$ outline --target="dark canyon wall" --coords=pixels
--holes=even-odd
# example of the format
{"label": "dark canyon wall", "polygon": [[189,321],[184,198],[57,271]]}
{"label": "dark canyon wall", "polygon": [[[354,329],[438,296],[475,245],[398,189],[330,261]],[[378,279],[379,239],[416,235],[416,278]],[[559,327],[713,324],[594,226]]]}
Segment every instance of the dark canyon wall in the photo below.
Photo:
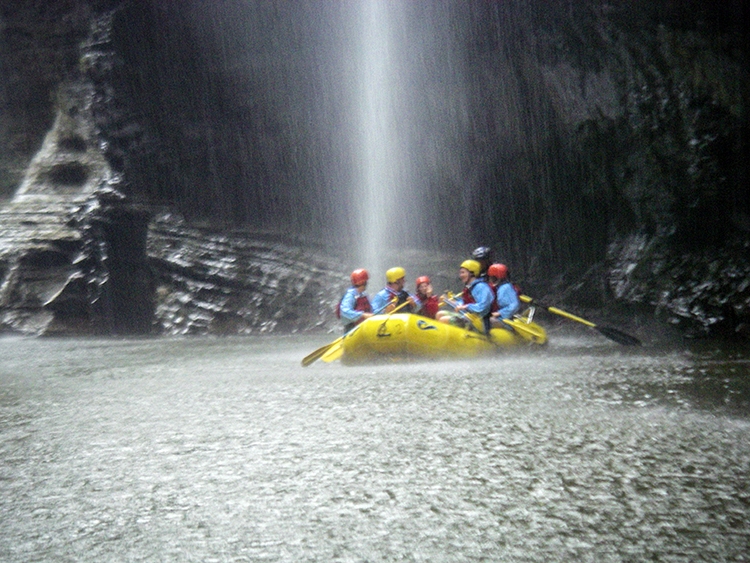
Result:
{"label": "dark canyon wall", "polygon": [[[359,228],[343,187],[352,182],[345,165],[349,147],[345,89],[351,13],[339,3],[59,1],[20,3],[1,0],[0,9],[0,187],[0,303],[4,328],[31,333],[128,332],[245,332],[257,330],[300,330],[331,325],[330,305],[346,281],[339,253]],[[417,69],[407,85],[421,94],[419,110],[413,113],[415,184],[425,207],[411,219],[416,233],[407,243],[428,252],[447,248],[462,252],[480,243],[491,244],[526,285],[570,307],[643,306],[690,335],[742,334],[750,321],[750,199],[747,174],[748,40],[741,26],[746,2],[581,2],[407,2],[402,33],[426,48],[403,51],[401,63]]]}

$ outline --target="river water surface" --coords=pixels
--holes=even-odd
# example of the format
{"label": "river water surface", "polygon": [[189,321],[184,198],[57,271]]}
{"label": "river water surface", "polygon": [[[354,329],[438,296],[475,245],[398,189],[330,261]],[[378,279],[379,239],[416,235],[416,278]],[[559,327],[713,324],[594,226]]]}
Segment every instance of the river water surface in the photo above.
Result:
{"label": "river water surface", "polygon": [[591,339],[560,335],[543,351],[520,352],[480,361],[427,362],[356,367],[320,363],[300,368],[300,358],[331,339],[331,335],[218,339],[0,339],[0,562],[98,562],[387,561],[612,561],[748,561],[750,541],[750,353],[621,347],[592,334]]}

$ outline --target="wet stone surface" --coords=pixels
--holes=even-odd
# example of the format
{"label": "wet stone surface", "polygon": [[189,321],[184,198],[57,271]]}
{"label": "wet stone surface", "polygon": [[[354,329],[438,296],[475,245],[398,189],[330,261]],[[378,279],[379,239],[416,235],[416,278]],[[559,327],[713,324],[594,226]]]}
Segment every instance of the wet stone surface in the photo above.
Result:
{"label": "wet stone surface", "polygon": [[0,352],[0,559],[7,562],[70,561],[747,561],[750,523],[750,363],[746,354],[619,348],[611,343],[558,335],[546,350],[473,362],[419,363],[354,367],[320,363],[301,369],[300,358],[326,341],[325,337],[119,340],[1,339]]}

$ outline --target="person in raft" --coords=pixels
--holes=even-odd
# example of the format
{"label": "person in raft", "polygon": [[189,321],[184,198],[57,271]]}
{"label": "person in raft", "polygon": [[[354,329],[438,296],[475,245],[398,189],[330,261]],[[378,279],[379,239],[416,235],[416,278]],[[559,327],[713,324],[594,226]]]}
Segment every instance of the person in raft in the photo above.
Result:
{"label": "person in raft", "polygon": [[344,295],[340,301],[337,311],[337,316],[343,321],[345,333],[349,331],[364,320],[372,316],[372,307],[368,297],[365,292],[369,278],[368,270],[362,269],[355,269],[350,276],[352,286],[348,288]]}
{"label": "person in raft", "polygon": [[454,312],[440,311],[437,316],[437,320],[444,323],[467,327],[473,326],[463,313],[471,313],[481,318],[485,333],[489,332],[491,308],[494,298],[494,294],[488,283],[478,278],[481,271],[481,265],[475,260],[465,260],[459,267],[459,277],[464,284],[461,298],[457,299]]}
{"label": "person in raft", "polygon": [[404,290],[406,273],[403,267],[393,267],[386,271],[386,286],[373,297],[372,302],[372,307],[375,314],[387,313],[391,312],[394,308],[404,303],[408,303],[399,311],[404,312],[412,312],[420,307],[421,303],[416,296],[411,295]]}
{"label": "person in raft", "polygon": [[439,308],[439,300],[437,296],[433,294],[433,290],[429,276],[421,276],[416,279],[416,297],[421,303],[421,307],[415,312],[419,315],[434,319],[435,318]]}
{"label": "person in raft", "polygon": [[493,255],[492,248],[485,246],[481,246],[472,251],[472,259],[480,263],[480,272],[477,276],[477,278],[488,283],[488,268],[492,263]]}
{"label": "person in raft", "polygon": [[501,321],[504,319],[512,319],[521,306],[515,286],[511,283],[508,269],[506,265],[497,263],[491,265],[488,269],[488,275],[491,286],[495,294],[494,310],[491,315],[492,327],[501,326],[504,328],[511,328]]}

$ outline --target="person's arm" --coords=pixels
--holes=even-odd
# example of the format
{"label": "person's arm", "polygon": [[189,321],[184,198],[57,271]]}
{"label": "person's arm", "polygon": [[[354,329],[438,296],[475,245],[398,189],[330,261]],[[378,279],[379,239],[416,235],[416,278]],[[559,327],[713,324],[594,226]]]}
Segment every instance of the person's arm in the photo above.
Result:
{"label": "person's arm", "polygon": [[355,310],[356,300],[355,291],[351,290],[348,290],[341,301],[339,309],[341,318],[349,322],[355,322],[359,320],[362,315],[362,311]]}
{"label": "person's arm", "polygon": [[415,311],[422,307],[423,303],[422,302],[417,296],[418,295],[414,294],[408,293],[409,298],[412,300],[412,303]]}
{"label": "person's arm", "polygon": [[486,315],[489,313],[494,296],[492,291],[488,284],[483,282],[475,284],[471,289],[472,295],[475,301],[475,302],[467,305],[465,309],[469,312],[482,316]]}
{"label": "person's arm", "polygon": [[376,294],[371,301],[372,308],[374,314],[380,314],[384,312],[386,308],[391,302],[391,296],[389,292],[385,290],[382,290]]}
{"label": "person's arm", "polygon": [[499,309],[499,317],[503,319],[510,319],[518,310],[520,306],[520,302],[512,284],[506,283],[498,288],[497,302]]}

